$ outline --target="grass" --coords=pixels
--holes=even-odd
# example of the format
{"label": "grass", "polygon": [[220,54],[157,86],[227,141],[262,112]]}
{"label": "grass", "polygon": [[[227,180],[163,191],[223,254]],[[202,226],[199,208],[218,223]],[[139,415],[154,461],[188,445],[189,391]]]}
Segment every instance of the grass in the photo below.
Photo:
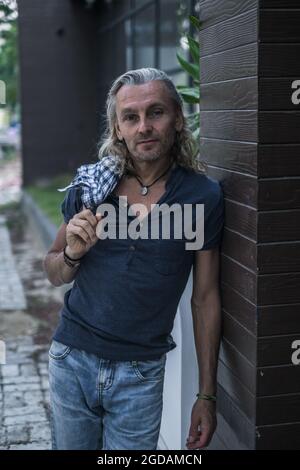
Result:
{"label": "grass", "polygon": [[16,201],[11,201],[13,202],[10,202],[3,204],[0,205],[0,214],[4,214],[8,211],[11,210],[11,211],[19,209],[20,205],[20,203]]}
{"label": "grass", "polygon": [[58,228],[63,221],[63,217],[60,208],[60,206],[67,192],[61,192],[57,191],[57,188],[61,188],[67,186],[71,181],[74,178],[74,174],[64,174],[58,176],[54,178],[45,185],[41,186],[36,185],[26,187],[25,190],[34,200],[39,207],[52,222],[53,222]]}
{"label": "grass", "polygon": [[3,156],[2,160],[0,160],[0,163],[4,165],[8,162],[13,160],[16,158],[17,158],[18,153],[14,146],[4,146],[3,144],[2,148],[2,152]]}

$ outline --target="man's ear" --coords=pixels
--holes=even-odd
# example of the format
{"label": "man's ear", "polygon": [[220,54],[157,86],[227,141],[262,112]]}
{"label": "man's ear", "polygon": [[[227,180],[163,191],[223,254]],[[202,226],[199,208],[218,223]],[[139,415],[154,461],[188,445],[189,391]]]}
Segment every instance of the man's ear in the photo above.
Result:
{"label": "man's ear", "polygon": [[115,125],[115,129],[117,136],[119,140],[123,140],[123,137],[119,128],[118,122],[116,122]]}
{"label": "man's ear", "polygon": [[183,126],[183,118],[181,114],[182,113],[178,113],[175,121],[175,128],[177,132],[180,132],[182,130]]}

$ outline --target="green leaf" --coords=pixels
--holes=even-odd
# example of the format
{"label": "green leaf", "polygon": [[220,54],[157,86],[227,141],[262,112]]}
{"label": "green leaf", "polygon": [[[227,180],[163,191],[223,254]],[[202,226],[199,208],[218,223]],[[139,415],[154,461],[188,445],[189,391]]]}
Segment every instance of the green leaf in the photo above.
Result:
{"label": "green leaf", "polygon": [[182,94],[196,98],[199,102],[200,94],[200,93],[198,89],[197,88],[183,87],[185,86],[178,88],[177,86],[178,91]]}
{"label": "green leaf", "polygon": [[200,59],[200,47],[199,42],[196,41],[192,36],[188,35],[187,34],[187,38],[190,52],[193,59],[196,64],[198,64]]}
{"label": "green leaf", "polygon": [[190,21],[193,25],[194,26],[200,31],[202,24],[202,22],[196,17],[192,15],[189,16]]}
{"label": "green leaf", "polygon": [[199,128],[194,131],[193,132],[193,136],[197,142],[200,136],[200,130]]}
{"label": "green leaf", "polygon": [[192,113],[187,116],[188,119],[194,119],[199,118],[199,111]]}
{"label": "green leaf", "polygon": [[185,85],[177,85],[177,89],[180,91],[189,92],[189,91],[194,94],[196,92],[198,96],[199,94],[199,89],[196,87],[189,87]]}
{"label": "green leaf", "polygon": [[179,62],[182,68],[188,73],[196,80],[199,80],[199,66],[195,64],[192,64],[188,62],[178,53],[176,55]]}
{"label": "green leaf", "polygon": [[[200,98],[200,94],[196,92],[198,91],[196,90],[192,91],[184,90],[178,90],[179,93],[186,102],[192,103],[199,104]],[[186,101],[187,100],[189,101]]]}
{"label": "green leaf", "polygon": [[200,116],[199,112],[198,115],[197,119],[191,119],[187,118],[188,124],[192,131],[193,130],[197,130],[195,129],[199,128]]}
{"label": "green leaf", "polygon": [[192,122],[199,120],[199,119],[200,114],[198,110],[197,112],[190,114],[187,116],[187,119]]}
{"label": "green leaf", "polygon": [[196,98],[190,95],[185,95],[184,93],[180,93],[183,99],[186,103],[193,104],[198,104],[199,102],[200,101]]}

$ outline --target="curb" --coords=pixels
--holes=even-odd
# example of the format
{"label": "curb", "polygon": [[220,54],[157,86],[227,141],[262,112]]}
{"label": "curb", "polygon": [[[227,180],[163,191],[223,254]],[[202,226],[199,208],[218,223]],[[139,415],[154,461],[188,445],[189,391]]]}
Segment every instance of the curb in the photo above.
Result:
{"label": "curb", "polygon": [[30,225],[34,225],[34,228],[38,230],[42,243],[47,251],[53,242],[56,236],[58,229],[55,224],[51,222],[38,206],[36,204],[30,195],[24,190],[22,191],[21,206],[23,211],[26,215]]}

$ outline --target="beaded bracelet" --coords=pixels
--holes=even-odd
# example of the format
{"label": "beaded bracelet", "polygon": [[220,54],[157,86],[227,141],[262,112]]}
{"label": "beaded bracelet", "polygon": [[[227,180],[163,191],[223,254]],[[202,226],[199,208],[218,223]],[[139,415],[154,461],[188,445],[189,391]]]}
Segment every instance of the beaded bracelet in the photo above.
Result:
{"label": "beaded bracelet", "polygon": [[216,402],[216,396],[212,395],[203,394],[197,393],[197,395],[196,395],[198,399],[202,399],[210,401],[212,401]]}

